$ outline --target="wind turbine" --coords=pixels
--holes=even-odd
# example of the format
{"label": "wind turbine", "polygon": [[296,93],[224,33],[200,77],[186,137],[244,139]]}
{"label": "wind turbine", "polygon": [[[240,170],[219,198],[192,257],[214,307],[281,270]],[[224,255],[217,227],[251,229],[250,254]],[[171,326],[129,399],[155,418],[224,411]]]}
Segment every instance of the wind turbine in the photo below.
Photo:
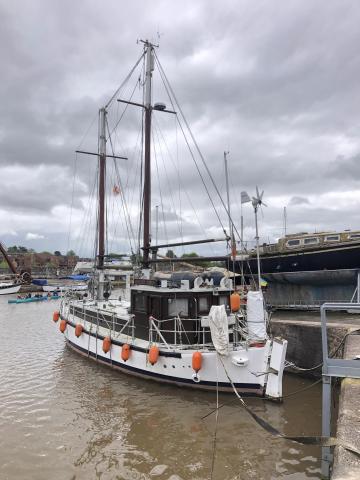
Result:
{"label": "wind turbine", "polygon": [[257,260],[258,279],[259,289],[260,292],[261,288],[260,266],[259,242],[258,223],[258,219],[257,214],[258,210],[262,205],[266,207],[267,205],[263,202],[262,198],[263,198],[264,191],[262,191],[260,195],[259,191],[258,186],[256,186],[256,196],[252,198],[252,205],[254,209],[255,219],[255,224],[256,234],[255,238],[256,242]]}

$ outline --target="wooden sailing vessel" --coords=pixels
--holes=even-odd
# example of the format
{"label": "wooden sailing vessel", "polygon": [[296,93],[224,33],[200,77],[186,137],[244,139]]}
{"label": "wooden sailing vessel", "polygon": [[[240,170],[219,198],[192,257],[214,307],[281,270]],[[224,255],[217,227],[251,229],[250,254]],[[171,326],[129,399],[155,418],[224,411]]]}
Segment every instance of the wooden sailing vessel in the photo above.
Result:
{"label": "wooden sailing vessel", "polygon": [[157,260],[151,256],[160,246],[151,246],[151,125],[153,111],[171,112],[162,104],[152,104],[152,76],[154,68],[155,45],[145,40],[142,58],[146,59],[144,73],[144,103],[124,102],[142,108],[145,116],[144,142],[143,225],[143,245],[142,270],[129,290],[129,301],[111,299],[104,271],[105,245],[105,168],[107,156],[106,143],[106,119],[108,104],[99,111],[99,149],[98,220],[97,281],[93,296],[80,300],[67,295],[62,301],[60,311],[54,313],[54,318],[70,347],[86,357],[126,373],[170,384],[203,389],[237,390],[278,399],[282,398],[282,380],[287,344],[286,340],[270,338],[266,330],[267,319],[261,291],[249,292],[247,308],[241,303],[240,296],[236,293],[231,279],[225,277],[219,278],[203,275],[177,275],[165,280],[155,276],[150,267]]}

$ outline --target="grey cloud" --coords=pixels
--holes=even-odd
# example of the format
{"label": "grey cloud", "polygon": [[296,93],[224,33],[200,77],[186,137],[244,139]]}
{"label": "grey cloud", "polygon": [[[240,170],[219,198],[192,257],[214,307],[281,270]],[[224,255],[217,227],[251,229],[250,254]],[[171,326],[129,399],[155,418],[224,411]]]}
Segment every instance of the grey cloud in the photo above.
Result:
{"label": "grey cloud", "polygon": [[309,204],[310,202],[308,198],[297,196],[295,196],[290,199],[289,205],[292,206],[300,205]]}
{"label": "grey cloud", "polygon": [[[30,171],[40,165],[47,169],[45,189],[43,176],[28,186],[26,169],[16,188],[3,187],[0,192],[0,204],[8,213],[41,211],[47,214],[57,205],[70,204],[74,155],[93,117],[94,123],[82,145],[82,149],[93,151],[97,149],[97,110],[109,98],[140,54],[142,48],[135,42],[137,35],[156,39],[156,31],[162,32],[158,54],[221,191],[225,197],[222,152],[230,149],[229,164],[235,217],[239,219],[238,193],[245,189],[252,193],[256,184],[265,189],[265,196],[285,196],[296,209],[295,230],[304,220],[329,227],[340,223],[333,209],[300,211],[308,204],[295,200],[325,193],[359,189],[359,115],[356,100],[359,96],[360,57],[358,52],[360,8],[357,2],[323,1],[307,4],[301,1],[277,2],[184,2],[179,3],[135,1],[125,6],[111,0],[103,11],[94,0],[80,2],[35,0],[30,3],[15,1],[1,4],[2,28],[0,34],[0,54],[3,70],[0,92],[2,111],[0,122],[0,176],[8,168],[21,165]],[[203,228],[212,228],[217,222],[188,152],[180,146],[179,173],[170,159],[164,164],[159,153],[157,170],[153,160],[154,183],[153,201],[159,203],[159,182],[163,184],[161,195],[167,212],[168,234],[178,235],[178,217],[168,218],[178,198],[178,179],[189,195],[181,195],[183,224],[186,235],[203,234],[191,206],[195,206]],[[136,140],[141,120],[137,111],[129,110],[126,114],[126,125],[115,143],[118,153],[129,155],[128,163],[118,163],[124,186],[132,191],[126,196],[133,207],[140,195],[134,186],[139,151],[134,153],[132,145]],[[81,198],[91,190],[96,164],[95,157],[78,156],[76,164],[78,178],[83,186],[75,196],[76,207],[81,207]],[[265,230],[281,230],[281,213],[270,204],[264,217]],[[342,215],[354,229],[359,222],[350,205]],[[159,119],[172,151],[176,150],[168,127]],[[164,91],[155,84],[154,99],[167,101]],[[112,126],[117,117],[118,105],[108,116]],[[60,181],[56,179],[53,168],[63,169]],[[219,209],[220,203],[211,185],[211,196]],[[221,217],[226,225],[226,215],[222,210]],[[49,242],[56,241],[48,235]]]}

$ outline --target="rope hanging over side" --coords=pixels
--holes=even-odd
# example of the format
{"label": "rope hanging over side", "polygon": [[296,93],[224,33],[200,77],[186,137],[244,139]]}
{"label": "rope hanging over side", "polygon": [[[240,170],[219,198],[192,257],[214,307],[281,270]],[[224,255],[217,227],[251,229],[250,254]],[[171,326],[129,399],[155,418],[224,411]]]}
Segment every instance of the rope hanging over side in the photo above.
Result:
{"label": "rope hanging over side", "polygon": [[288,436],[281,433],[280,431],[253,412],[251,410],[240,395],[237,390],[226,369],[221,356],[219,357],[226,375],[232,387],[235,394],[248,414],[254,419],[256,423],[273,436],[275,437],[293,441],[300,444],[307,445],[315,445],[324,447],[341,446],[348,451],[360,458],[360,451],[353,446],[343,442],[334,437],[310,436]]}

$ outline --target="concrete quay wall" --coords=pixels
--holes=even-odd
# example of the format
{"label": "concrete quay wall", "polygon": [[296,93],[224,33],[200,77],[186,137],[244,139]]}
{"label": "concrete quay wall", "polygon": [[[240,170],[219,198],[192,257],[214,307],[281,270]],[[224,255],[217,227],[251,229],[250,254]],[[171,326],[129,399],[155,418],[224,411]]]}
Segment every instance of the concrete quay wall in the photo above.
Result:
{"label": "concrete quay wall", "polygon": [[[273,316],[271,323],[271,330],[273,335],[282,337],[288,340],[287,360],[303,368],[309,368],[322,363],[322,349],[320,315],[314,313],[300,314],[296,312],[282,312]],[[360,379],[344,378],[341,383],[337,422],[336,420],[337,430],[334,434],[338,439],[360,451]],[[353,359],[360,354],[360,334],[354,332],[360,328],[360,322],[359,315],[337,314],[333,316],[329,315],[328,331],[329,353],[337,351],[336,358]],[[360,480],[360,457],[339,446],[334,449],[334,459],[331,480]],[[313,371],[303,373],[303,375],[321,379],[322,371],[321,367]]]}
{"label": "concrete quay wall", "polygon": [[[284,312],[280,315],[274,315],[271,321],[271,331],[274,336],[278,336],[288,340],[288,345],[286,359],[294,363],[299,367],[307,369],[322,364],[322,354],[321,331],[320,317],[319,313],[315,313],[303,315],[297,315],[293,312],[287,313]],[[360,324],[347,323],[348,316],[340,321],[336,318],[328,325],[328,331],[329,353],[331,354],[338,350],[336,356],[342,359],[344,344],[340,345],[346,334],[360,327]],[[320,378],[322,373],[321,366],[318,369],[303,373],[309,377]],[[349,321],[353,321],[353,317],[349,316]]]}
{"label": "concrete quay wall", "polygon": [[[341,387],[337,425],[337,430],[336,434],[337,438],[354,447],[360,452],[360,379],[346,378],[342,380]],[[331,480],[360,480],[360,457],[359,457],[340,446],[335,447],[333,468]],[[360,354],[360,335],[354,335],[347,336],[345,344],[343,359],[353,359]]]}

